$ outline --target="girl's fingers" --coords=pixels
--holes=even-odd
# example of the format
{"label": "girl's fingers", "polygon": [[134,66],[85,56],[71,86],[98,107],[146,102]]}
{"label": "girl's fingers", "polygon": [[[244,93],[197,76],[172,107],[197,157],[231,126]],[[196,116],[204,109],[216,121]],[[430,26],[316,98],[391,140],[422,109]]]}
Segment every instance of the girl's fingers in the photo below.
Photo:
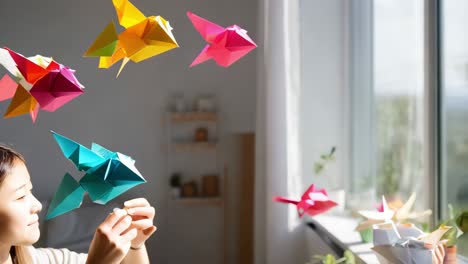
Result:
{"label": "girl's fingers", "polygon": [[127,214],[126,210],[119,209],[115,209],[104,221],[101,225],[105,226],[106,228],[111,229],[116,225],[119,220]]}
{"label": "girl's fingers", "polygon": [[127,241],[131,241],[136,238],[137,234],[137,229],[133,228],[134,229],[131,229],[120,237],[122,240]]}
{"label": "girl's fingers", "polygon": [[129,200],[124,203],[124,205],[126,209],[134,207],[149,207],[150,205],[148,201],[144,198],[138,198],[130,200]]}
{"label": "girl's fingers", "polygon": [[143,230],[143,234],[149,237],[151,235],[157,230],[157,227],[155,226],[153,226],[145,230]]}
{"label": "girl's fingers", "polygon": [[148,228],[153,226],[153,221],[150,219],[141,219],[143,220],[133,221],[132,223],[132,227],[136,228],[140,230],[144,230],[148,229]]}
{"label": "girl's fingers", "polygon": [[155,214],[155,208],[150,206],[148,207],[135,207],[127,209],[128,214],[132,216],[143,216],[151,219],[154,218]]}
{"label": "girl's fingers", "polygon": [[130,216],[124,216],[121,221],[116,224],[112,229],[112,231],[119,235],[120,235],[126,230],[130,227],[131,223],[132,223],[131,218]]}

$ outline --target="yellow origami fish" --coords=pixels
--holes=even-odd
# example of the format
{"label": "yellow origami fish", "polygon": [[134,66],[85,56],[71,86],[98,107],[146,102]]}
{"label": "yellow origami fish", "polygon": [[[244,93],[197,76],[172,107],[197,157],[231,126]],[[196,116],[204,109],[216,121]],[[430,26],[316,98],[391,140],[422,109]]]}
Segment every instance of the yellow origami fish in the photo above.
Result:
{"label": "yellow origami fish", "polygon": [[147,17],[142,13],[131,3],[127,0],[113,0],[113,4],[116,10],[120,25],[127,29],[118,35],[115,29],[114,23],[111,21],[105,29],[101,33],[84,55],[86,57],[100,57],[99,68],[108,68],[117,62],[123,59],[122,63],[117,75],[117,78],[128,61],[131,60],[136,63],[178,47],[179,47],[172,33],[172,28],[169,23],[162,16],[153,16]]}

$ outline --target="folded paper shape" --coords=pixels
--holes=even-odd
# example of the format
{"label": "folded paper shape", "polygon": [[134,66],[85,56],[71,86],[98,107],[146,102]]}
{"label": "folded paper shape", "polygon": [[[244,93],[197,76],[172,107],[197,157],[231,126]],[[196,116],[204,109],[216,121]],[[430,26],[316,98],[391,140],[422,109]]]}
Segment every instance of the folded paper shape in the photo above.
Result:
{"label": "folded paper shape", "polygon": [[373,226],[373,231],[374,247],[372,248],[376,253],[381,263],[399,263],[410,264],[427,263],[442,264],[445,254],[442,241],[440,240],[444,233],[448,231],[451,227],[442,227],[430,234],[426,234],[414,226],[410,225],[397,226],[392,222]]}
{"label": "folded paper shape", "polygon": [[[387,222],[391,220],[397,223],[405,223],[412,220],[428,216],[432,214],[432,210],[427,210],[420,212],[413,212],[412,210],[416,198],[416,194],[414,192],[410,197],[404,204],[400,204],[399,206],[394,206],[399,204],[398,202],[394,202],[392,207],[389,205],[385,199],[385,197],[382,197],[382,203],[377,207],[379,211],[367,211],[365,210],[357,212],[367,220],[362,222],[356,227],[355,231],[361,231],[371,227],[372,225]],[[391,207],[395,210],[390,209]]]}
{"label": "folded paper shape", "polygon": [[0,101],[2,101],[7,100],[12,98],[16,92],[18,85],[9,75],[5,74],[0,81]]}
{"label": "folded paper shape", "polygon": [[84,86],[80,84],[74,75],[75,71],[49,58],[37,55],[35,57],[27,58],[7,48],[0,48],[0,63],[15,77],[16,81],[5,75],[0,82],[0,101],[13,98],[4,117],[11,117],[29,113],[34,123],[40,108],[45,111],[53,112],[80,95],[84,93]]}
{"label": "folded paper shape", "polygon": [[39,106],[35,98],[27,91],[20,84],[17,88],[13,98],[4,116],[6,118],[22,115],[25,113],[29,113],[34,124],[37,117]]}
{"label": "folded paper shape", "polygon": [[427,210],[420,212],[413,212],[412,209],[416,200],[416,193],[412,193],[409,199],[397,210],[396,209],[395,220],[396,220],[400,222],[405,222],[409,220],[412,220],[424,217],[429,216],[432,214],[432,210]]}
{"label": "folded paper shape", "polygon": [[45,219],[50,219],[57,216],[78,208],[81,204],[83,198],[83,194],[87,192],[92,201],[99,204],[105,204],[128,190],[146,181],[134,165],[135,161],[130,157],[118,152],[113,152],[95,143],[92,143],[91,149],[87,148],[80,144],[70,139],[52,131],[52,133],[64,156],[72,162],[77,168],[77,169],[86,173],[79,181],[74,180],[69,174],[65,175],[58,189],[55,194],[47,215]]}
{"label": "folded paper shape", "polygon": [[358,231],[362,231],[367,229],[371,227],[375,224],[379,224],[384,223],[391,221],[391,220],[395,213],[394,211],[390,209],[384,196],[382,196],[382,204],[378,207],[380,207],[378,211],[374,211],[362,210],[358,212],[361,216],[362,216],[367,219],[366,220],[362,222],[357,226],[355,230]]}
{"label": "folded paper shape", "polygon": [[112,22],[105,28],[91,46],[83,55],[87,57],[100,57],[99,68],[109,68],[118,61],[123,60],[120,68],[117,74],[117,78],[129,60],[137,63],[175,48],[180,47],[172,33],[172,28],[169,23],[162,16],[153,16],[147,17],[140,11],[128,0],[113,0],[113,4],[115,8],[120,25],[126,29],[118,35]]}
{"label": "folded paper shape", "polygon": [[190,66],[191,67],[211,59],[215,60],[217,64],[224,67],[228,67],[257,47],[256,43],[247,35],[247,31],[236,25],[233,25],[225,28],[198,16],[191,12],[187,12],[187,16],[191,21],[194,27],[209,44],[206,45],[195,59]]}
{"label": "folded paper shape", "polygon": [[306,213],[312,216],[320,214],[325,212],[338,204],[330,200],[327,193],[325,189],[321,189],[315,190],[313,183],[301,197],[301,200],[295,200],[279,196],[274,197],[274,201],[285,203],[289,203],[293,204],[297,206],[298,213],[301,218],[305,213]]}
{"label": "folded paper shape", "polygon": [[85,191],[82,187],[70,174],[66,173],[63,178],[59,186],[49,207],[48,214],[47,212],[46,220],[53,218],[60,215],[77,208],[81,206],[82,201]]}

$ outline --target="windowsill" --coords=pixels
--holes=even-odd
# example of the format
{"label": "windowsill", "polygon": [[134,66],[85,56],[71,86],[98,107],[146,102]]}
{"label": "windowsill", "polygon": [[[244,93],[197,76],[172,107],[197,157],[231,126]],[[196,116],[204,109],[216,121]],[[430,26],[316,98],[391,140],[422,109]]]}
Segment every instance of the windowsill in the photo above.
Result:
{"label": "windowsill", "polygon": [[[311,224],[316,227],[314,229],[322,238],[328,244],[333,247],[337,247],[342,250],[351,250],[358,258],[358,263],[379,263],[376,256],[370,248],[374,245],[371,243],[363,243],[358,232],[354,231],[355,227],[359,224],[357,220],[349,216],[327,215],[319,215],[309,219]],[[331,243],[335,244],[333,246],[329,244]]]}
{"label": "windowsill", "polygon": [[[346,215],[341,216],[339,215],[319,215],[309,219],[309,226],[328,244],[333,248],[338,247],[341,252],[348,249],[356,255],[358,263],[380,263],[372,249],[373,243],[363,243],[358,232],[353,230],[358,224],[358,220]],[[458,256],[458,263],[468,263],[468,259]]]}

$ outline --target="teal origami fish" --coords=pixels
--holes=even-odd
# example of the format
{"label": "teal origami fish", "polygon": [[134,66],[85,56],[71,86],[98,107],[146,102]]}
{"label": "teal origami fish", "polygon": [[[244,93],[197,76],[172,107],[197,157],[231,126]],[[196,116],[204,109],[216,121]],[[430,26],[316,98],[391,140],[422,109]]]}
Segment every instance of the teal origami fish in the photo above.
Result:
{"label": "teal origami fish", "polygon": [[87,173],[77,182],[70,174],[66,173],[63,178],[49,207],[46,218],[47,220],[68,212],[80,207],[85,193],[87,192],[92,201],[99,204],[105,204],[114,198],[122,194],[128,190],[146,181],[134,165],[135,161],[130,157],[118,152],[113,152],[95,143],[92,143],[91,150],[70,139],[51,131],[55,139],[62,151],[65,157],[71,161],[78,169]]}

